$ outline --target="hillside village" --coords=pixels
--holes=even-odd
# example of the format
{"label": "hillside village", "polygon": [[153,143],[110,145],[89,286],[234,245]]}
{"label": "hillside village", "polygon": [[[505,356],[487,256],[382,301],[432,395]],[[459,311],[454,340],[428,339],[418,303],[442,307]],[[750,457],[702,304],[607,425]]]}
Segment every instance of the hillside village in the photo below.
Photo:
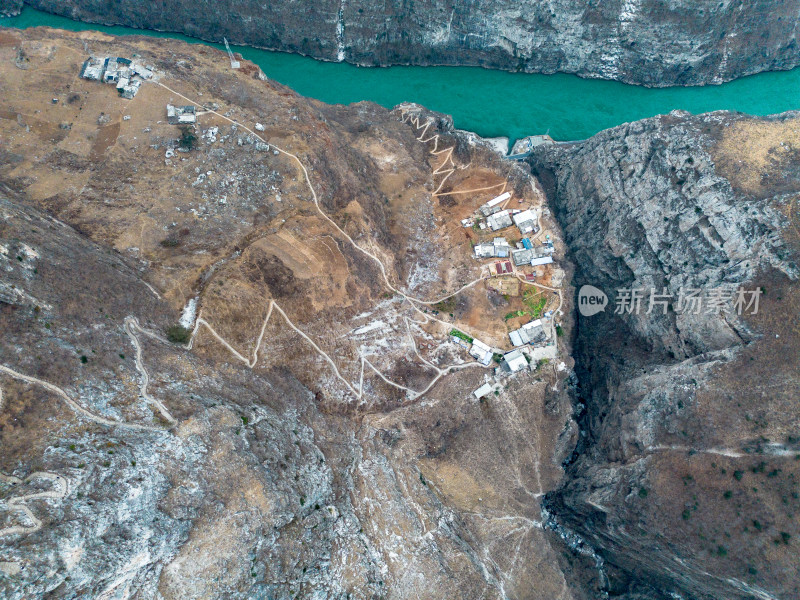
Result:
{"label": "hillside village", "polygon": [[[463,228],[471,228],[481,239],[473,245],[473,258],[481,263],[482,274],[487,278],[487,288],[504,296],[523,297],[525,309],[508,315],[505,319],[528,316],[530,320],[508,332],[511,351],[495,348],[456,329],[451,332],[451,340],[468,351],[470,355],[486,366],[493,360],[499,364],[494,375],[504,376],[544,364],[557,357],[557,326],[554,321],[554,310],[546,310],[548,300],[543,290],[533,287],[534,282],[542,278],[547,265],[553,264],[554,245],[550,235],[543,232],[541,226],[541,212],[533,207],[510,207],[512,192],[504,192],[479,207],[472,216],[460,220]],[[474,396],[479,399],[499,388],[495,378],[474,391]]]}
{"label": "hillside village", "polygon": [[[535,283],[543,278],[545,271],[553,262],[555,248],[550,235],[543,232],[541,225],[542,207],[522,206],[524,199],[517,200],[520,206],[511,206],[513,193],[505,191],[478,207],[471,216],[461,220],[461,226],[472,230],[479,239],[472,247],[474,260],[478,262],[488,290],[507,298],[521,298],[524,307],[508,314],[505,321],[528,320],[509,329],[507,347],[493,347],[454,327],[450,332],[450,339],[486,368],[495,362],[494,377],[485,377],[486,383],[472,393],[479,399],[500,388],[498,380],[524,370],[534,369],[557,358],[557,327],[554,321],[554,312],[560,308],[560,293],[557,289]],[[157,79],[154,67],[137,62],[135,58],[89,56],[83,64],[80,73],[81,78],[115,85],[122,98],[133,99],[144,81]],[[167,123],[197,131],[199,113],[195,105],[178,106],[168,103],[166,107]],[[548,309],[550,295],[559,299],[558,307]],[[174,155],[174,149],[166,149],[166,164]],[[264,126],[257,122],[254,126],[257,131],[264,131]],[[213,139],[218,128],[212,127],[209,135]]]}

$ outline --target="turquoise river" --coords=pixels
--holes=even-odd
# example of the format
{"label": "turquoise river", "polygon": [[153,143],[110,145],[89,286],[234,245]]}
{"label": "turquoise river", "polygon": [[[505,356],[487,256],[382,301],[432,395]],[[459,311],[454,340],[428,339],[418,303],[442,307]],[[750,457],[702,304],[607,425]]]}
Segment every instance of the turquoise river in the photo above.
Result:
{"label": "turquoise river", "polygon": [[[757,115],[771,114],[800,108],[800,69],[754,75],[721,85],[651,89],[608,81],[585,79],[566,74],[546,75],[502,72],[473,67],[412,67],[368,68],[316,60],[296,55],[247,47],[233,47],[246,58],[259,65],[267,76],[305,95],[330,103],[348,103],[369,100],[390,108],[404,101],[417,102],[431,109],[452,115],[456,126],[486,136],[505,136],[513,139],[547,132],[558,141],[584,139],[603,129],[681,108],[695,114],[720,109],[735,110]],[[22,28],[46,26],[71,30],[97,30],[116,35],[134,34],[182,39],[191,43],[208,43],[177,34],[82,23],[26,8],[18,17],[0,18],[0,26]]]}

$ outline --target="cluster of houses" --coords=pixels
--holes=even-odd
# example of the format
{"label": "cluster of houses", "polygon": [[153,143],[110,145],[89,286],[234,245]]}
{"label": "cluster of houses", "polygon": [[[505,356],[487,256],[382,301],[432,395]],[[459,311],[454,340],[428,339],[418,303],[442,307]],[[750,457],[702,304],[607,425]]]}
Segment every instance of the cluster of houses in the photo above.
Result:
{"label": "cluster of houses", "polygon": [[[504,237],[496,237],[490,242],[482,242],[474,246],[474,254],[476,258],[511,258],[515,266],[538,266],[552,263],[553,245],[549,240],[536,247],[529,237],[524,237],[517,243],[516,248],[512,247]],[[509,192],[505,192],[480,207],[479,212],[487,219],[478,223],[480,228],[498,231],[515,225],[523,237],[539,232],[537,213],[533,210],[502,209],[502,205],[512,196]],[[464,219],[461,223],[465,226],[474,226],[474,219]],[[506,274],[499,268],[496,274]]]}
{"label": "cluster of houses", "polygon": [[135,96],[143,82],[152,78],[154,74],[152,66],[145,66],[123,57],[102,57],[90,56],[83,64],[80,74],[82,78],[114,84],[122,97],[130,99]]}
{"label": "cluster of houses", "polygon": [[[505,237],[498,236],[474,245],[474,256],[478,259],[499,259],[489,265],[490,274],[498,276],[513,275],[516,267],[545,265],[553,262],[554,246],[548,234],[542,242],[535,243],[533,239],[539,231],[539,221],[537,211],[530,208],[524,210],[504,208],[511,197],[511,192],[505,192],[482,205],[474,217],[462,220],[463,227],[474,227],[495,232],[514,226],[520,231],[521,240],[512,246]],[[522,348],[526,346],[541,347],[549,343],[549,333],[542,317],[535,319],[508,333],[513,350],[498,357],[499,365],[498,369],[508,373],[514,373],[527,368],[530,360]],[[453,340],[462,345],[473,356],[486,366],[496,354],[494,350],[478,340],[473,340],[472,345],[455,336]],[[498,386],[486,383],[472,393],[479,399],[495,391]],[[527,280],[534,280],[535,274],[523,274]],[[501,277],[498,281],[509,280]]]}
{"label": "cluster of houses", "polygon": [[476,244],[474,247],[474,253],[476,258],[508,258],[512,249],[509,243],[502,237],[495,237],[492,242],[487,242]]}
{"label": "cluster of houses", "polygon": [[[548,337],[542,319],[537,319],[508,334],[515,350],[502,354],[502,358],[498,357],[499,365],[498,369],[508,373],[514,373],[528,367],[529,359],[520,347],[527,345],[539,345],[547,342]],[[451,335],[451,340],[468,351],[468,353],[484,366],[489,366],[493,359],[499,352],[477,339],[469,340],[454,334],[459,332],[454,331]],[[484,385],[474,392],[476,398],[480,398],[494,390],[493,386],[488,388]]]}
{"label": "cluster of houses", "polygon": [[[528,368],[529,361],[525,354],[516,349],[505,354],[500,363],[500,369],[507,373],[515,373]],[[479,400],[501,389],[500,385],[496,383],[494,384],[487,382],[472,392],[474,397]]]}
{"label": "cluster of houses", "polygon": [[547,241],[538,246],[534,247],[532,243],[529,239],[525,238],[520,242],[522,247],[512,251],[511,255],[513,261],[516,266],[525,266],[523,265],[538,266],[553,263],[552,255],[554,251],[554,247],[552,243]]}
{"label": "cluster of houses", "polygon": [[528,238],[523,238],[517,243],[514,249],[504,237],[496,237],[490,242],[483,242],[475,245],[473,249],[475,258],[481,259],[486,258],[511,258],[516,266],[538,266],[553,263],[552,255],[555,249],[551,241],[546,241],[537,246]]}
{"label": "cluster of houses", "polygon": [[477,339],[472,339],[469,341],[463,338],[453,334],[451,334],[451,340],[468,351],[470,355],[474,357],[479,362],[485,366],[489,365],[494,355],[493,351],[489,346]]}
{"label": "cluster of houses", "polygon": [[[480,222],[478,226],[482,229],[490,228],[494,232],[512,226],[512,224],[517,225],[523,235],[538,232],[537,220],[535,212],[531,210],[505,209],[501,206],[511,198],[511,192],[506,192],[489,201],[479,208],[479,213],[485,218],[485,222]],[[473,221],[467,226],[472,226]]]}

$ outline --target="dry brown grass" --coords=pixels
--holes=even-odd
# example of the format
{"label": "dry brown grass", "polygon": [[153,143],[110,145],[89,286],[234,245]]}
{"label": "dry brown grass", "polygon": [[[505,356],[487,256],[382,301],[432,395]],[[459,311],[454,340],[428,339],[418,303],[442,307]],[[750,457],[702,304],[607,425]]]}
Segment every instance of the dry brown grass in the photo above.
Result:
{"label": "dry brown grass", "polygon": [[790,160],[796,160],[800,147],[800,117],[781,121],[771,121],[752,119],[738,121],[723,130],[722,137],[712,149],[712,154],[719,172],[731,181],[733,185],[750,194],[759,195],[771,184]]}

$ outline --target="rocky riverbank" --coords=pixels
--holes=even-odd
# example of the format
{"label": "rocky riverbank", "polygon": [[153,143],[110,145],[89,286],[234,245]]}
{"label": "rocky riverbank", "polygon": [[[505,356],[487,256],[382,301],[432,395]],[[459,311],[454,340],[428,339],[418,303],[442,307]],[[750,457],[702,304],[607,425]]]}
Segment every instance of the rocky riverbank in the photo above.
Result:
{"label": "rocky riverbank", "polygon": [[361,0],[312,2],[300,10],[296,3],[231,2],[193,2],[178,0],[144,4],[135,0],[108,2],[93,0],[12,0],[5,10],[12,14],[26,4],[45,11],[85,21],[183,33],[219,43],[226,36],[231,42],[304,54],[325,60],[344,61],[362,65],[473,65],[506,70],[547,73],[564,72],[649,86],[690,85],[718,83],[758,72],[792,68],[798,64],[798,1],[712,2],[633,0],[602,2],[482,0],[476,3],[434,2],[416,6],[396,0],[378,5]]}

